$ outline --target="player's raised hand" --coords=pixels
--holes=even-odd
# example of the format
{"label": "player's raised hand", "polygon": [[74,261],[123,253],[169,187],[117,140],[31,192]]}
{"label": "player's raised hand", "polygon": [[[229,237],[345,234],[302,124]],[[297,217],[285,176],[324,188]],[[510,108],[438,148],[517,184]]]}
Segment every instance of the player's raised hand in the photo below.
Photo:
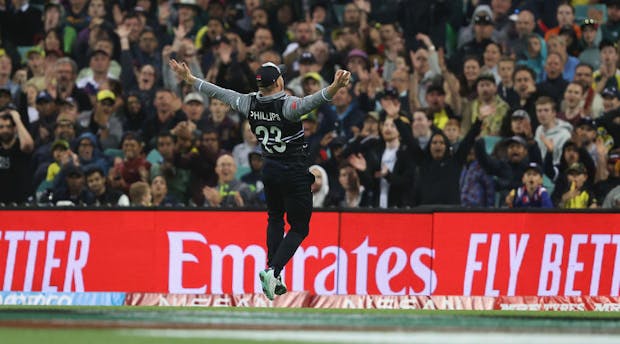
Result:
{"label": "player's raised hand", "polygon": [[180,63],[178,62],[174,59],[170,59],[169,61],[169,65],[171,69],[175,72],[178,77],[183,80],[187,83],[192,84],[194,83],[194,79],[189,68],[185,62]]}
{"label": "player's raised hand", "polygon": [[335,75],[333,85],[339,88],[345,87],[349,85],[351,77],[351,73],[349,71],[345,70],[338,70]]}

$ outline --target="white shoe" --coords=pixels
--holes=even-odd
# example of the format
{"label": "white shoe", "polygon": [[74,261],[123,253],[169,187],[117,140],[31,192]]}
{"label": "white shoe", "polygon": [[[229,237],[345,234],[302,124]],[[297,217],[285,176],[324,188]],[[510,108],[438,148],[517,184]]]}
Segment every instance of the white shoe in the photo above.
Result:
{"label": "white shoe", "polygon": [[273,269],[269,268],[260,272],[259,275],[262,285],[263,292],[264,292],[266,297],[270,300],[274,299],[275,290],[278,283],[278,281],[274,275]]}

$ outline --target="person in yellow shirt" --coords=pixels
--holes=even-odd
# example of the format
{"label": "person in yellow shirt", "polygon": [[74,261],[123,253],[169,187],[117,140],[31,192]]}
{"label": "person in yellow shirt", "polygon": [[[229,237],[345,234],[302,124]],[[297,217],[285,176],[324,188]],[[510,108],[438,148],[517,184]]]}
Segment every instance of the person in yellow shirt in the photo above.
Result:
{"label": "person in yellow shirt", "polygon": [[65,140],[60,139],[55,141],[52,145],[51,149],[54,160],[48,167],[47,170],[46,181],[51,182],[53,181],[55,177],[60,171],[63,165],[65,165],[68,161],[72,160],[72,153],[70,149],[69,143]]}
{"label": "person in yellow shirt", "polygon": [[596,208],[598,207],[596,199],[593,192],[590,191],[586,184],[588,177],[587,169],[585,167],[582,163],[575,163],[570,165],[567,170],[568,190],[563,193],[559,204],[557,205],[561,208],[570,209],[575,209]]}

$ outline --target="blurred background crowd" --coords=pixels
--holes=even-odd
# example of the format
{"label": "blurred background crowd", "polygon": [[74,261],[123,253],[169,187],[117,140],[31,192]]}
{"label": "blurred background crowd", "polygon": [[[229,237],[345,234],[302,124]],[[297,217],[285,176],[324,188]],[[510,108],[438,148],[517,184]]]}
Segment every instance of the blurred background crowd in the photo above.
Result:
{"label": "blurred background crowd", "polygon": [[261,177],[262,157],[259,145],[245,118],[218,99],[210,99],[179,80],[166,64],[170,57],[187,63],[195,76],[242,93],[256,92],[255,70],[265,61],[285,65],[286,93],[300,98],[329,85],[336,69],[352,71],[353,83],[337,93],[332,102],[304,115],[303,123],[315,182],[312,187],[314,207],[395,208],[426,206],[473,207],[620,208],[620,78],[618,41],[620,33],[620,0],[595,1],[517,0],[116,0],[0,0],[0,204],[25,205],[264,207]]}

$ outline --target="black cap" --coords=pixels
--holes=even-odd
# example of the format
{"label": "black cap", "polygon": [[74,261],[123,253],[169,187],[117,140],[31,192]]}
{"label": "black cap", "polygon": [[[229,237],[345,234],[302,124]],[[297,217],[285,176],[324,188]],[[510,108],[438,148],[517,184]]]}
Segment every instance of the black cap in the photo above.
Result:
{"label": "black cap", "polygon": [[601,96],[605,98],[606,97],[610,97],[619,98],[620,100],[620,93],[619,93],[617,88],[613,87],[607,87],[606,89],[605,87],[601,93]]}
{"label": "black cap", "polygon": [[443,95],[447,94],[446,93],[442,84],[443,83],[436,82],[435,83],[431,83],[427,88],[426,93],[437,92]]}
{"label": "black cap", "polygon": [[529,170],[533,170],[542,175],[542,170],[541,166],[538,163],[534,162],[530,162],[527,167],[525,171],[527,172]]}
{"label": "black cap", "polygon": [[527,143],[525,139],[523,137],[516,135],[506,139],[506,143],[509,144],[515,142],[527,147]]}
{"label": "black cap", "polygon": [[489,25],[493,23],[491,16],[485,13],[479,13],[474,19],[474,24],[485,25]]}
{"label": "black cap", "polygon": [[316,63],[316,60],[314,56],[311,52],[303,52],[299,58],[299,63],[302,64],[312,64]]}
{"label": "black cap", "polygon": [[580,163],[577,162],[572,164],[567,168],[566,173],[569,174],[585,174],[588,172],[587,171],[584,165],[581,163]]}
{"label": "black cap", "polygon": [[231,44],[230,43],[230,42],[226,36],[224,35],[217,35],[212,44],[213,45],[218,45],[221,43]]}
{"label": "black cap", "polygon": [[577,127],[586,126],[592,129],[592,130],[596,130],[597,125],[594,119],[590,117],[584,117],[580,119],[577,125]]}
{"label": "black cap", "polygon": [[397,99],[399,98],[399,94],[397,90],[395,88],[391,87],[387,87],[380,93],[379,97],[380,99],[387,98],[393,98]]}
{"label": "black cap", "polygon": [[511,116],[512,119],[528,119],[529,121],[530,117],[529,114],[524,110],[522,109],[518,109],[514,111]]}
{"label": "black cap", "polygon": [[587,18],[582,21],[581,25],[580,25],[582,29],[589,26],[592,26],[595,30],[598,29],[599,24],[598,23],[595,19],[589,18]]}
{"label": "black cap", "polygon": [[280,67],[271,62],[267,62],[262,65],[258,69],[256,73],[256,80],[259,87],[267,87],[275,83],[276,81],[282,74]]}
{"label": "black cap", "polygon": [[89,55],[89,59],[97,55],[103,55],[107,57],[111,57],[110,56],[107,51],[100,49],[99,49],[92,51]]}
{"label": "black cap", "polygon": [[68,177],[79,177],[84,175],[84,173],[80,167],[72,164],[67,164],[65,170],[65,175]]}
{"label": "black cap", "polygon": [[476,87],[480,81],[489,81],[494,84],[495,84],[495,78],[493,74],[489,73],[481,73],[477,78],[475,82]]}

